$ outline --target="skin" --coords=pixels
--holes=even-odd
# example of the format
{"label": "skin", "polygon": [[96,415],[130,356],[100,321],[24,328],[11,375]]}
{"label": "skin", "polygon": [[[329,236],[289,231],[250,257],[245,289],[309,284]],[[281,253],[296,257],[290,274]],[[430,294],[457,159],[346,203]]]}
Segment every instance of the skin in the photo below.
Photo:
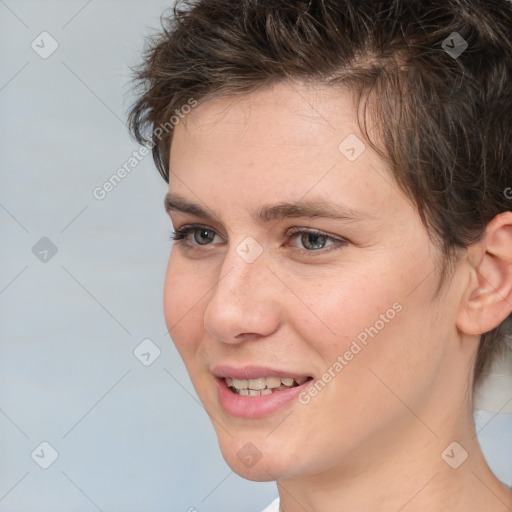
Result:
{"label": "skin", "polygon": [[[186,224],[201,223],[216,233],[209,244],[199,245],[193,233],[186,238],[195,250],[178,241],[171,252],[166,279],[164,305],[167,326],[201,400],[214,424],[223,456],[232,469],[245,478],[260,481],[276,480],[284,512],[343,510],[353,512],[386,511],[483,511],[504,512],[512,508],[512,495],[489,470],[475,436],[471,387],[473,363],[480,334],[495,327],[512,312],[512,212],[501,214],[490,223],[483,241],[463,253],[440,297],[433,297],[439,280],[436,264],[439,255],[412,204],[400,193],[384,163],[369,146],[355,161],[349,161],[337,148],[349,133],[364,139],[357,128],[354,102],[349,92],[319,85],[281,83],[238,98],[213,98],[199,105],[175,129],[171,148],[169,191],[216,213],[212,219],[172,210],[170,214],[175,231]],[[306,406],[295,401],[267,417],[248,419],[230,416],[220,407],[210,368],[217,364],[273,366],[320,378],[365,328],[371,326],[396,302],[403,308]],[[314,198],[362,211],[362,220],[348,222],[323,218],[286,218],[266,223],[251,216],[262,205]],[[297,235],[286,235],[291,227],[320,230],[348,242],[314,250]],[[263,254],[248,264],[235,250],[248,235],[259,243]],[[263,455],[256,464],[248,468],[236,455],[250,441]],[[468,458],[455,470],[440,456],[453,441],[459,444],[453,457]]]}

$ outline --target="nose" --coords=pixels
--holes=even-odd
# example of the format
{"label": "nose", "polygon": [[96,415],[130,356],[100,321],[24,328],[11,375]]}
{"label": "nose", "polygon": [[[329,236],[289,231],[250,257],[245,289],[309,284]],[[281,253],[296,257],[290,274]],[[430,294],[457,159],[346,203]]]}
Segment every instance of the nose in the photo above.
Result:
{"label": "nose", "polygon": [[224,259],[218,281],[211,296],[204,313],[204,326],[207,332],[220,341],[233,344],[270,335],[277,330],[280,320],[281,310],[278,299],[279,295],[279,282],[267,266],[265,251],[253,261],[246,258],[244,254],[235,247],[227,253]]}

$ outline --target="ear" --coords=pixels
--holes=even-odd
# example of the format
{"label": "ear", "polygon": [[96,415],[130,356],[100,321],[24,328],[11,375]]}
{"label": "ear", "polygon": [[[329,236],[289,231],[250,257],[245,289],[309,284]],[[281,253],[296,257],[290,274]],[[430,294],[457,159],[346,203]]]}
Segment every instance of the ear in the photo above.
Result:
{"label": "ear", "polygon": [[485,233],[481,241],[468,248],[467,258],[470,268],[471,275],[460,308],[457,321],[457,327],[463,332],[474,335],[479,335],[492,330],[507,318],[512,313],[512,212],[508,211],[498,215],[487,225]]}

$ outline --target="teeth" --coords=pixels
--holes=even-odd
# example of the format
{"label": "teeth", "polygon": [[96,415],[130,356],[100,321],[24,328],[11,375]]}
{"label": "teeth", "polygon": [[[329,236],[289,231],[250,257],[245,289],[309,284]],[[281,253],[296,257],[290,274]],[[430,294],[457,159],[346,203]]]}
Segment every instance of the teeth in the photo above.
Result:
{"label": "teeth", "polygon": [[248,380],[244,379],[244,380],[232,378],[232,386],[237,388],[238,389],[248,389]]}
{"label": "teeth", "polygon": [[252,379],[239,379],[228,377],[226,377],[226,381],[227,385],[240,395],[247,396],[253,396],[266,395],[270,394],[274,391],[286,390],[295,385],[300,385],[307,381],[309,377],[300,377],[296,378],[286,377],[271,376],[269,377],[263,377]]}
{"label": "teeth", "polygon": [[248,382],[248,387],[253,390],[263,390],[266,386],[266,378],[262,377],[263,378],[249,379]]}
{"label": "teeth", "polygon": [[271,388],[276,388],[280,386],[281,384],[281,378],[277,377],[267,377],[266,380],[266,387],[270,389]]}

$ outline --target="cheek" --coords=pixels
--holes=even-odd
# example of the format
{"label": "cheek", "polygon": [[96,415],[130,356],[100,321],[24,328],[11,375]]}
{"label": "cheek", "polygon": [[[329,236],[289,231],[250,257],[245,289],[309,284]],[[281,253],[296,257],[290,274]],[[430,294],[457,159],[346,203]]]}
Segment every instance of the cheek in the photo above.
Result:
{"label": "cheek", "polygon": [[[400,283],[395,280],[395,288],[390,287],[389,279],[382,278],[376,270],[362,272],[345,272],[338,269],[331,277],[313,286],[307,286],[298,282],[293,285],[297,296],[302,297],[307,310],[303,306],[293,313],[303,335],[326,358],[325,363],[332,363],[340,355],[351,349],[353,342],[357,342],[362,349],[368,346],[371,340],[390,330],[389,326],[402,314],[403,297],[400,291]],[[353,351],[359,350],[354,346]]]}
{"label": "cheek", "polygon": [[205,304],[207,289],[205,289],[200,277],[200,272],[191,272],[180,265],[178,258],[171,254],[166,273],[164,288],[164,314],[167,328],[171,337],[186,365],[197,349],[203,327],[203,309]]}
{"label": "cheek", "polygon": [[[418,275],[418,271],[412,268],[407,269],[405,263],[401,266],[388,265],[385,272],[380,267],[363,272],[341,272],[320,284],[308,287],[297,282],[294,286],[298,296],[308,299],[303,301],[308,307],[309,312],[303,308],[292,313],[299,333],[320,357],[320,371],[328,371],[351,379],[378,380],[377,374],[390,385],[402,387],[404,377],[421,385],[422,381],[428,381],[430,373],[435,371],[439,352],[434,345],[441,345],[441,337],[435,334],[443,329],[442,322],[435,321],[435,310],[431,301],[433,278],[427,279],[411,293],[412,285],[408,275]],[[378,381],[377,386],[384,387]]]}
{"label": "cheek", "polygon": [[[430,336],[435,334],[419,327],[429,324],[429,315],[433,316],[429,299],[430,285],[425,283],[409,296],[410,289],[398,279],[382,278],[366,281],[361,276],[351,284],[349,277],[335,285],[322,285],[322,294],[310,294],[307,303],[336,334],[323,335],[327,330],[320,321],[309,323],[304,315],[295,317],[301,328],[300,335],[312,348],[311,358],[319,375],[318,395],[310,395],[310,402],[297,410],[304,413],[304,431],[311,433],[308,438],[311,450],[315,445],[317,453],[335,452],[335,457],[351,446],[339,440],[339,451],[325,444],[343,432],[343,437],[354,442],[373,436],[375,429],[386,429],[395,422],[404,420],[410,412],[401,401],[413,406],[419,402],[424,392],[430,385],[438,364],[439,352],[431,351]],[[326,434],[319,437],[318,430]],[[374,418],[379,418],[378,426]]]}

